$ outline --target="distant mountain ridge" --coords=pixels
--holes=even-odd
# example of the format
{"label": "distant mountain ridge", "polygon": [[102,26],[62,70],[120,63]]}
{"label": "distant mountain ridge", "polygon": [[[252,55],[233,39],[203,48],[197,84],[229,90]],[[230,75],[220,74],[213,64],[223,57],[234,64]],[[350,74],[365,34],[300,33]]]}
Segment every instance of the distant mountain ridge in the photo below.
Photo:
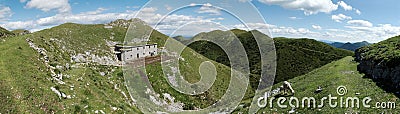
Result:
{"label": "distant mountain ridge", "polygon": [[348,43],[338,42],[332,42],[322,41],[334,47],[348,50],[353,51],[354,51],[359,48],[365,46],[371,45],[372,44],[366,41],[358,42],[354,43],[346,42]]}

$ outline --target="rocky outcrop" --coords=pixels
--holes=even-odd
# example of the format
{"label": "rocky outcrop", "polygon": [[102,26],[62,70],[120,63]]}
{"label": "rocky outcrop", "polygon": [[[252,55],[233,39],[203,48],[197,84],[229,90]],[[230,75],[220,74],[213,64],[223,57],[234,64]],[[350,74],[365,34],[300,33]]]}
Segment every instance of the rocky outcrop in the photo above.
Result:
{"label": "rocky outcrop", "polygon": [[[400,89],[400,64],[398,61],[394,60],[389,60],[379,59],[369,58],[365,57],[365,53],[367,53],[368,52],[362,49],[357,49],[355,53],[355,60],[360,63],[357,67],[358,71],[365,74],[367,78],[371,78],[375,81],[381,82],[385,85],[391,87],[391,88]],[[396,55],[399,56],[400,56],[400,55]]]}
{"label": "rocky outcrop", "polygon": [[120,19],[113,21],[107,24],[106,25],[114,27],[121,27],[128,28],[130,25],[130,23],[134,23],[138,24],[147,25],[145,22],[137,18],[135,18],[128,20]]}
{"label": "rocky outcrop", "polygon": [[0,37],[7,37],[14,36],[14,34],[6,29],[2,27],[0,27]]}

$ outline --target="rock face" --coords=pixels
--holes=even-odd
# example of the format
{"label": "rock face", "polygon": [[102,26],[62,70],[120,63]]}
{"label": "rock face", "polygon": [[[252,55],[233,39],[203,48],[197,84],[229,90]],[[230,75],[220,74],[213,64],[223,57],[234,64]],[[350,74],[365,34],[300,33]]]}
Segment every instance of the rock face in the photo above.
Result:
{"label": "rock face", "polygon": [[364,60],[359,52],[356,52],[356,60],[360,63],[357,67],[358,71],[362,73],[365,73],[367,77],[371,78],[377,81],[382,81],[395,88],[400,89],[400,65],[394,66],[390,66],[386,64],[388,63],[370,60]]}
{"label": "rock face", "polygon": [[[355,52],[355,60],[360,63],[357,67],[358,71],[365,74],[366,76],[367,77],[379,82],[380,82],[386,86],[388,86],[391,88],[398,90],[400,89],[400,54],[397,53],[400,49],[394,48],[390,48],[394,46],[389,45],[385,45],[385,41],[380,43],[365,47],[357,49]],[[393,42],[396,43],[400,43],[398,42]],[[390,44],[394,44],[392,43],[390,42]]]}

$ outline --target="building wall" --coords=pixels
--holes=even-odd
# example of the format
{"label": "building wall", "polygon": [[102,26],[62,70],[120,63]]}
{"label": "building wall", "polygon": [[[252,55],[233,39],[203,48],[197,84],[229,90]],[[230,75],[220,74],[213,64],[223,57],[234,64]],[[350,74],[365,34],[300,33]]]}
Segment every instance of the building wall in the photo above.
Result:
{"label": "building wall", "polygon": [[149,45],[133,47],[123,48],[126,50],[122,51],[122,60],[136,60],[140,58],[146,57],[155,56],[158,54],[157,51],[157,45],[155,44],[151,44],[153,45]]}

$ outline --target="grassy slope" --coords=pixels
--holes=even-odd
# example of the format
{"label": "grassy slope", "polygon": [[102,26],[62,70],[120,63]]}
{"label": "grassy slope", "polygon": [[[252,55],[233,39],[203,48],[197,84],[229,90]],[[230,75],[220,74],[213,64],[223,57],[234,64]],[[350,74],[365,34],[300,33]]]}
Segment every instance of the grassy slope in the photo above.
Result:
{"label": "grassy slope", "polygon": [[[1,71],[0,75],[1,89],[2,104],[8,104],[0,106],[0,113],[9,112],[9,110],[14,110],[14,112],[22,112],[43,113],[43,111],[48,113],[53,112],[70,113],[75,112],[79,112],[83,113],[87,112],[92,113],[97,110],[102,110],[106,112],[121,112],[138,113],[138,109],[130,105],[130,101],[124,97],[122,92],[128,95],[126,88],[125,89],[121,68],[109,66],[104,66],[96,64],[87,64],[75,67],[61,69],[56,72],[66,75],[63,80],[66,84],[57,84],[51,77],[48,69],[44,66],[44,62],[38,60],[41,56],[29,46],[25,39],[29,38],[38,46],[46,49],[50,60],[50,65],[55,66],[59,65],[64,67],[67,62],[71,65],[75,64],[70,62],[70,55],[73,53],[83,53],[88,50],[97,55],[107,55],[112,52],[107,51],[103,51],[108,49],[104,41],[106,39],[110,40],[111,33],[114,32],[117,39],[113,40],[122,40],[124,35],[124,29],[118,28],[110,29],[104,29],[102,25],[81,25],[68,23],[53,28],[27,35],[11,38],[5,42],[2,42],[1,49]],[[68,95],[74,96],[72,99],[59,99],[57,95],[49,89],[53,86]],[[105,76],[101,76],[99,72],[108,72]],[[55,39],[61,42],[54,41],[50,39]],[[40,71],[37,67],[45,70]],[[112,108],[114,107],[118,109],[115,111]]]}
{"label": "grassy slope", "polygon": [[45,72],[43,72],[39,69],[46,69],[44,65],[37,59],[39,56],[34,50],[30,48],[23,38],[18,37],[11,40],[6,41],[8,42],[1,42],[0,47],[1,52],[0,65],[0,95],[1,99],[0,112],[3,113],[49,113],[53,111],[61,109],[58,97],[50,91],[49,87],[55,85],[50,83],[46,78],[48,78],[48,74]]}
{"label": "grassy slope", "polygon": [[[340,97],[336,92],[336,88],[342,85],[347,87],[348,93],[343,97],[354,97],[363,98],[368,96],[372,98],[370,105],[374,106],[375,102],[396,102],[398,108],[400,99],[393,94],[386,92],[377,86],[371,79],[363,78],[364,74],[359,74],[356,67],[358,63],[354,62],[352,57],[347,57],[338,61],[332,62],[305,75],[294,78],[289,80],[292,84],[293,89],[296,91],[295,97],[299,98],[306,97],[314,97],[318,100],[329,95]],[[318,109],[304,108],[296,109],[297,112],[304,113],[399,113],[399,110],[393,109],[389,109],[385,110],[383,109],[365,108],[361,107],[360,109],[354,108],[334,108],[332,109],[328,106],[326,104],[324,108]],[[277,111],[274,109],[266,108],[258,112],[275,113],[273,112],[283,113],[287,113],[291,108],[283,109],[277,108],[277,104],[273,104]],[[314,92],[320,85],[323,89],[322,93],[315,94]],[[275,88],[281,85],[281,83],[277,83],[274,87]],[[356,95],[355,93],[360,93],[360,95]],[[319,101],[316,102],[320,103]]]}
{"label": "grassy slope", "polygon": [[[118,112],[139,113],[138,109],[129,105],[130,100],[126,100],[120,91],[116,90],[115,87],[120,89],[129,96],[125,87],[123,78],[121,68],[108,66],[103,66],[94,63],[79,65],[77,67],[63,68],[55,72],[69,75],[62,80],[67,84],[58,84],[52,79],[48,70],[39,58],[44,57],[28,46],[26,39],[30,39],[38,46],[47,50],[51,66],[65,66],[67,63],[73,65],[76,63],[70,61],[71,54],[86,53],[84,52],[89,51],[93,54],[104,56],[110,55],[109,47],[105,45],[105,40],[118,41],[122,42],[126,28],[118,27],[111,29],[106,29],[101,25],[84,25],[69,23],[52,28],[30,34],[16,37],[11,40],[2,43],[7,45],[1,45],[2,53],[2,65],[0,75],[0,96],[2,99],[1,103],[8,104],[1,107],[0,113],[7,112],[14,109],[14,112],[22,112],[29,111],[33,113],[43,113],[40,107],[44,107],[45,111],[50,112],[69,113],[73,112],[92,113],[97,110],[103,110],[104,112]],[[187,104],[185,108],[190,109],[197,107],[206,107],[216,102],[225,93],[230,75],[230,68],[221,64],[214,62],[217,66],[218,74],[215,86],[212,87],[210,92],[196,96],[191,96],[183,95],[166,85],[167,83],[161,76],[161,69],[154,69],[159,67],[160,64],[150,65],[150,69],[153,75],[150,79],[156,91],[161,93],[167,92],[173,95],[177,100]],[[209,60],[190,49],[186,49],[183,56],[187,60],[181,62],[182,74],[191,82],[195,82],[200,79],[197,69],[201,62]],[[18,99],[7,98],[17,93],[9,91],[17,91],[16,87],[20,91],[25,92],[22,97],[30,96],[35,98],[22,101],[26,104],[19,104]],[[151,38],[151,43],[155,43],[162,44],[168,37],[162,34],[157,31],[153,31]],[[73,99],[59,99],[57,95],[49,89],[54,87],[68,95],[75,96]],[[39,71],[31,68],[37,65],[42,67],[45,71]],[[31,77],[25,79],[23,75],[34,71]],[[40,92],[38,93],[28,91],[36,87],[42,89],[34,89]],[[111,72],[104,76],[100,76],[100,72]],[[25,55],[20,58],[12,59],[20,55]],[[30,104],[43,104],[36,107]],[[113,111],[112,107],[118,108],[118,111]],[[22,51],[28,52],[21,52],[18,46],[21,45]],[[27,60],[31,60],[28,62],[23,62]],[[114,35],[114,39],[110,38]],[[15,70],[17,68],[22,70]]]}
{"label": "grassy slope", "polygon": [[[225,93],[228,87],[231,76],[230,67],[227,66],[209,59],[198,53],[190,48],[185,48],[183,51],[181,56],[185,60],[180,60],[179,67],[180,72],[184,79],[191,83],[195,83],[200,80],[199,67],[201,63],[207,61],[211,61],[216,67],[217,77],[212,87],[206,92],[202,94],[192,96],[183,94],[173,89],[168,83],[162,71],[160,63],[150,65],[146,66],[146,70],[147,70],[150,82],[156,92],[160,94],[164,93],[168,93],[172,95],[176,100],[185,104],[184,109],[191,110],[198,108],[205,108],[217,102]],[[169,37],[157,31],[153,31],[151,38],[152,42],[160,44],[164,44],[165,40]],[[245,98],[250,98],[253,92],[254,92],[249,85]]]}
{"label": "grassy slope", "polygon": [[[213,104],[224,95],[229,83],[230,77],[230,68],[224,65],[220,64],[216,62],[213,62],[216,66],[218,73],[217,78],[214,84],[208,91],[203,94],[192,96],[186,95],[179,92],[173,89],[167,82],[166,77],[165,79],[161,68],[160,63],[147,66],[147,71],[151,73],[148,74],[150,82],[157,93],[168,93],[175,97],[177,101],[179,101],[185,104],[184,109],[189,109],[193,110],[197,107],[205,108]],[[182,56],[186,61],[180,61],[180,71],[182,76],[189,82],[194,83],[200,80],[200,75],[198,69],[201,62],[208,61],[208,59],[200,55],[189,49],[185,49]]]}
{"label": "grassy slope", "polygon": [[298,39],[278,38],[274,38],[276,48],[277,52],[277,70],[276,75],[275,82],[279,82],[293,78],[307,73],[313,70],[333,61],[338,60],[344,57],[353,55],[353,52],[345,50],[332,47],[324,43],[315,40],[309,39]]}

